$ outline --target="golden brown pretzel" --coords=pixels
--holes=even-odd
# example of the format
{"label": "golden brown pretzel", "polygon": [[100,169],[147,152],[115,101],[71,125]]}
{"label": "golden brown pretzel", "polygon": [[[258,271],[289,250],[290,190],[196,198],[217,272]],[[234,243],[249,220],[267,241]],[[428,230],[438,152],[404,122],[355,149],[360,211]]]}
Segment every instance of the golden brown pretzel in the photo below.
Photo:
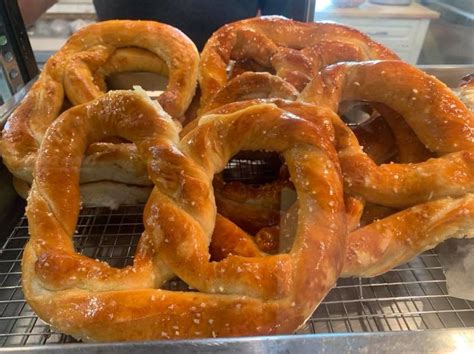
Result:
{"label": "golden brown pretzel", "polygon": [[[296,131],[300,129],[301,120],[288,118],[287,122],[283,120],[280,124],[275,124],[285,117],[285,112],[274,105],[262,104],[243,108],[230,114],[220,115],[215,113],[200,119],[199,126],[184,137],[181,143],[182,149],[195,159],[198,166],[202,166],[208,170],[210,169],[208,183],[210,183],[216,168],[217,172],[224,167],[228,158],[233,155],[241,148],[248,150],[261,149],[282,151],[286,153],[281,146],[288,146],[296,137]],[[318,129],[331,130],[330,121],[321,119],[322,113],[314,117],[320,121]],[[169,203],[165,200],[161,200],[159,211],[160,218]],[[308,135],[314,134],[310,131],[301,135],[299,139],[309,139]],[[182,166],[178,164],[177,171],[187,177],[186,170],[182,172]],[[221,151],[218,155],[210,154],[210,151]],[[169,262],[179,262],[176,257]],[[281,133],[281,139],[277,139],[277,133]],[[193,270],[197,267],[191,267],[187,269]],[[331,113],[323,110],[319,112]],[[191,188],[196,186],[192,185],[187,188]],[[202,197],[207,199],[207,194]],[[328,189],[327,193],[333,193]],[[162,221],[169,223],[167,219]],[[188,233],[182,233],[183,237]],[[318,170],[313,173],[320,173]],[[241,137],[236,139],[233,137]]]}
{"label": "golden brown pretzel", "polygon": [[[323,65],[341,60],[394,59],[399,59],[394,53],[373,41],[369,37],[354,29],[337,24],[320,22],[306,23],[299,22],[276,16],[266,16],[239,21],[226,25],[216,31],[206,44],[202,52],[200,68],[201,107],[206,107],[212,96],[228,82],[227,68],[230,61],[250,58],[265,67],[273,67],[280,76],[299,87],[304,86],[305,80],[309,80]],[[324,46],[333,41],[338,44],[326,52]],[[328,58],[321,60],[320,55],[328,52]],[[341,48],[356,48],[353,50],[344,50],[340,56]],[[315,47],[322,49],[312,51],[304,49]]]}
{"label": "golden brown pretzel", "polygon": [[449,238],[474,238],[474,194],[467,194],[457,199],[449,197],[411,207],[365,226],[350,233],[348,237],[347,251],[342,276],[347,277],[351,276],[370,277],[384,273],[396,266],[407,262],[418,254],[434,247]]}
{"label": "golden brown pretzel", "polygon": [[[80,97],[92,98],[96,96],[83,91],[98,77],[102,78],[105,74],[121,69],[116,63],[125,61],[128,66],[122,69],[136,68],[141,65],[143,69],[152,68],[156,71],[161,71],[160,60],[166,62],[169,78],[167,91],[157,99],[176,117],[182,114],[193,96],[197,77],[198,55],[193,43],[178,30],[166,25],[155,22],[139,21],[108,21],[89,26],[79,31],[69,39],[65,46],[48,60],[38,80],[20,105],[9,118],[2,133],[0,149],[5,164],[16,177],[28,183],[32,182],[32,173],[38,148],[45,132],[59,114],[66,99],[63,86],[71,85],[72,77],[65,75],[66,71],[70,73],[72,68],[85,75],[78,77],[87,85],[70,90]],[[103,145],[85,158],[81,178],[82,182],[103,181],[124,183],[139,188],[151,185],[146,173],[145,167],[132,145],[110,144]],[[90,71],[92,67],[100,71],[96,64],[104,62],[105,73],[98,76]],[[140,62],[136,60],[138,55],[145,55],[144,60]],[[71,59],[75,64],[68,65]],[[131,45],[142,49],[130,48]],[[103,85],[97,80],[99,86]]]}
{"label": "golden brown pretzel", "polygon": [[[321,124],[317,126],[300,119],[285,117],[283,111],[272,105],[259,105],[228,115],[211,115],[179,145],[178,132],[171,119],[148,99],[136,92],[110,92],[91,103],[68,110],[49,129],[40,149],[34,181],[27,208],[31,238],[26,247],[22,263],[23,287],[26,299],[40,317],[62,331],[87,341],[181,338],[286,333],[293,331],[309,317],[322,298],[334,284],[341,269],[346,229],[342,198],[342,180],[337,163],[336,152],[332,146],[331,127],[324,114],[319,116]],[[290,254],[276,256],[247,258],[230,256],[220,262],[208,262],[208,246],[214,225],[215,211],[211,183],[214,172],[223,168],[227,160],[242,147],[252,149],[261,147],[280,150],[286,158],[300,199],[304,203],[297,222],[301,226]],[[156,186],[145,209],[144,220],[146,230],[141,238],[133,266],[117,269],[75,253],[72,244],[79,208],[79,173],[81,158],[88,144],[107,135],[123,137],[135,143],[139,152],[146,160],[150,175]],[[157,289],[173,271],[189,284],[202,292],[175,292]],[[271,134],[261,134],[262,125],[284,139],[273,139]],[[132,117],[139,113],[144,115],[139,121]]]}
{"label": "golden brown pretzel", "polygon": [[[378,166],[364,154],[354,135],[342,121],[335,121],[338,149],[347,192],[352,195],[357,195],[372,203],[401,208],[448,196],[461,196],[474,190],[474,116],[454,95],[447,87],[436,79],[409,65],[399,61],[374,62],[338,64],[328,67],[321,72],[322,79],[315,80],[301,93],[300,100],[326,105],[337,111],[338,103],[344,100],[366,100],[382,103],[399,113],[424,145],[433,153],[439,156],[417,164],[386,164]],[[379,90],[383,85],[387,85],[387,90]]]}
{"label": "golden brown pretzel", "polygon": [[[214,190],[218,212],[249,233],[256,236],[257,240],[264,234],[258,234],[261,228],[278,225],[283,213],[282,206],[282,197],[287,195],[284,189],[291,190],[291,184],[288,180],[288,176],[280,174],[276,181],[256,186],[246,185],[237,181],[226,184],[221,176],[216,175],[214,179]],[[245,101],[239,101],[226,104],[209,112],[210,114],[231,113],[256,104],[270,103],[275,104],[279,107],[311,120],[313,107],[298,102],[294,102],[278,99],[256,99]],[[346,211],[350,230],[357,227],[364,207],[356,198],[346,197]],[[380,129],[376,129],[373,133],[364,134],[367,139],[364,140],[365,149],[371,158],[387,158],[387,151],[378,146],[376,138]],[[198,126],[199,118],[186,126],[180,133],[183,136]],[[256,73],[244,73],[239,77],[250,78]],[[226,85],[216,96],[228,90]],[[390,129],[384,125],[383,131],[386,132]],[[267,229],[266,232],[275,233]]]}
{"label": "golden brown pretzel", "polygon": [[[347,247],[342,277],[372,277],[386,272],[395,267],[408,261],[423,251],[433,248],[448,238],[474,238],[474,194],[469,194],[456,199],[448,197],[409,208],[350,232],[347,238]],[[210,247],[212,258],[222,259],[230,254],[244,256],[261,256],[265,254],[252,237],[225,218],[219,217],[216,221],[216,226]],[[293,241],[295,210],[293,210],[285,218],[277,233],[272,236],[281,239],[287,238],[290,245]]]}
{"label": "golden brown pretzel", "polygon": [[290,100],[295,100],[299,94],[298,90],[291,84],[277,76],[266,73],[245,72],[232,79],[210,99],[206,107],[202,107],[201,112],[203,113],[208,112],[232,102],[261,98],[278,98]]}
{"label": "golden brown pretzel", "polygon": [[[197,76],[198,54],[196,49],[192,42],[179,30],[167,25],[151,21],[137,21],[116,20],[103,22],[88,26],[75,33],[61,50],[68,58],[65,69],[65,88],[67,93],[71,92],[74,98],[74,89],[82,93],[87,92],[92,99],[103,93],[97,89],[93,81],[93,73],[102,66],[106,66],[104,74],[109,74],[114,70],[123,71],[127,68],[118,66],[114,63],[106,64],[117,49],[131,47],[142,49],[138,52],[118,53],[119,58],[115,58],[115,61],[122,61],[135,71],[150,69],[162,74],[168,72],[169,80],[165,91],[157,100],[168,113],[177,118],[183,115],[194,94],[195,84]],[[72,98],[72,102],[77,104],[85,102]],[[155,60],[150,54],[157,55],[160,59]],[[162,67],[164,66],[160,61],[165,63],[167,70]],[[145,56],[143,50],[148,52]],[[81,84],[80,88],[76,84]]]}
{"label": "golden brown pretzel", "polygon": [[166,62],[158,56],[148,50],[136,47],[126,47],[122,48],[105,50],[102,46],[97,46],[89,50],[72,55],[65,66],[64,85],[65,91],[68,98],[74,105],[85,103],[94,99],[107,91],[105,80],[110,74],[125,72],[150,72],[166,76],[168,76],[168,68]]}
{"label": "golden brown pretzel", "polygon": [[[80,208],[79,189],[79,173],[82,157],[88,145],[107,136],[120,136],[134,142],[142,155],[150,160],[151,148],[165,141],[178,141],[178,131],[170,117],[147,97],[135,92],[127,91],[117,91],[108,93],[92,103],[72,108],[59,117],[48,130],[39,151],[32,188],[28,200],[27,213],[31,238],[26,246],[22,262],[22,281],[25,298],[39,316],[56,327],[85,340],[91,340],[85,332],[70,330],[68,323],[74,320],[69,312],[71,306],[76,303],[74,313],[92,314],[96,310],[93,293],[118,291],[124,289],[138,289],[149,288],[161,283],[172,275],[156,258],[154,254],[153,242],[147,233],[143,234],[138,246],[133,265],[120,269],[113,268],[106,264],[75,253],[72,241]],[[84,301],[90,306],[81,307],[75,301]],[[135,114],[142,114],[142,119],[134,119]]]}

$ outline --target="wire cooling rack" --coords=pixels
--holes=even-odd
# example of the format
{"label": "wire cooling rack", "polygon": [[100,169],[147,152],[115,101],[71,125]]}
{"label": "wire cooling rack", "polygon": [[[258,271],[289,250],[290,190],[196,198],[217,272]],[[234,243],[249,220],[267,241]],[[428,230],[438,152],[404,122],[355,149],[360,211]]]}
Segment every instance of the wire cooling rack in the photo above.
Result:
{"label": "wire cooling rack", "polygon": [[[327,296],[308,322],[298,333],[374,332],[381,331],[407,331],[428,329],[474,327],[474,303],[448,296],[443,271],[436,252],[426,252],[412,261],[381,276],[369,279],[340,279],[337,285]],[[0,251],[0,346],[20,346],[40,344],[55,344],[76,342],[73,338],[57,333],[47,324],[40,320],[26,303],[22,294],[20,266],[23,248],[28,238],[28,229],[26,217],[22,217],[11,233],[7,237]],[[84,255],[109,262],[113,266],[120,267],[131,263],[137,242],[143,229],[142,218],[143,206],[124,206],[117,210],[112,210],[105,208],[85,208],[81,213],[78,221],[77,232],[74,238],[76,249]],[[169,288],[176,289],[182,286],[179,281],[171,281]]]}

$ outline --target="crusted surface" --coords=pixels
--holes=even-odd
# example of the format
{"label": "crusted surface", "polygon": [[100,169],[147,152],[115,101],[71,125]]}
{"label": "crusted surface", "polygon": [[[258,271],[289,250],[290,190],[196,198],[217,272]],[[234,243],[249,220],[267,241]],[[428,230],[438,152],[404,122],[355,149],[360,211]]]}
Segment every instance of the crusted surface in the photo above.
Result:
{"label": "crusted surface", "polygon": [[228,82],[227,67],[231,60],[241,61],[247,59],[251,59],[262,67],[273,68],[278,75],[294,86],[301,90],[322,67],[341,61],[380,59],[399,59],[394,53],[353,28],[333,23],[318,22],[304,23],[276,16],[266,16],[239,21],[229,24],[216,31],[206,44],[201,55],[200,71],[201,107],[206,107],[211,98]]}
{"label": "crusted surface", "polygon": [[[309,317],[324,296],[334,284],[342,267],[346,228],[342,192],[342,179],[332,143],[334,138],[330,123],[323,110],[313,121],[321,123],[316,125],[294,116],[272,104],[260,104],[228,114],[215,115],[179,141],[177,129],[171,119],[158,110],[146,97],[134,92],[110,92],[89,104],[72,108],[56,120],[48,131],[40,149],[27,209],[31,238],[25,249],[22,265],[23,291],[28,302],[40,317],[65,333],[89,341],[183,338],[287,333],[295,330]],[[241,149],[264,149],[278,151],[285,156],[298,195],[303,204],[298,219],[299,226],[294,245],[289,254],[260,257],[246,257],[230,256],[218,262],[210,262],[208,248],[216,215],[211,183],[213,175],[224,167],[228,159]],[[145,231],[139,243],[133,265],[119,269],[75,253],[71,244],[79,209],[79,171],[83,154],[88,144],[107,136],[119,136],[133,142],[147,163],[149,175],[155,186],[144,212]],[[160,285],[174,273],[199,292],[175,292],[158,289]],[[142,120],[134,120],[133,115],[139,112],[143,114]]]}
{"label": "crusted surface", "polygon": [[[152,71],[169,76],[168,86],[158,100],[165,110],[175,118],[181,117],[191,101],[196,87],[199,55],[193,43],[177,29],[157,22],[120,20],[102,22],[88,26],[74,34],[60,50],[48,60],[39,78],[21,104],[9,118],[2,133],[0,148],[4,163],[16,177],[30,183],[39,146],[47,129],[59,115],[66,100],[75,104],[85,103],[103,94],[105,88],[104,77],[114,72],[134,70]],[[134,148],[130,145],[109,143],[91,147],[83,163],[81,182],[109,180],[116,182],[145,186],[151,185],[146,172],[146,167]],[[139,113],[134,119],[141,119]]]}

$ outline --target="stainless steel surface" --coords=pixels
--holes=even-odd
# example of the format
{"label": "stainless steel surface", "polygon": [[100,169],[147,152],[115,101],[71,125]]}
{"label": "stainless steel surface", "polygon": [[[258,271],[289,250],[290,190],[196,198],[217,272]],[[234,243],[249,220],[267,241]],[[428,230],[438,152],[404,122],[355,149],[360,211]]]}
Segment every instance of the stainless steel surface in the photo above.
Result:
{"label": "stainless steel surface", "polygon": [[[332,290],[298,334],[368,332],[399,331],[415,331],[427,329],[461,328],[474,327],[474,303],[448,296],[443,271],[436,252],[428,252],[407,263],[381,276],[370,279],[339,279],[337,287]],[[0,266],[0,346],[16,346],[69,343],[74,342],[74,339],[56,332],[48,325],[37,317],[24,300],[21,288],[21,275],[20,264],[23,248],[28,238],[27,221],[23,216],[18,224],[8,236],[1,249]],[[114,211],[104,208],[86,208],[81,212],[74,240],[76,248],[81,254],[109,262],[112,266],[121,267],[131,262],[135,247],[143,228],[141,206],[126,206]],[[167,287],[171,289],[186,289],[185,285],[178,281],[171,281]]]}
{"label": "stainless steel surface", "polygon": [[[127,354],[132,353],[137,354],[154,352],[165,353],[228,353],[298,353],[302,354],[319,352],[332,353],[361,353],[371,352],[368,350],[369,344],[378,353],[404,353],[408,352],[441,353],[468,353],[474,346],[474,329],[464,329],[462,330],[438,330],[419,332],[388,332],[374,334],[364,333],[345,335],[306,335],[218,339],[182,341],[139,342],[107,344],[70,344],[66,346],[53,346],[49,345],[24,348],[17,348],[8,350],[14,353],[32,352],[43,353],[72,353],[76,354],[105,353]],[[8,349],[0,349],[1,352]]]}
{"label": "stainless steel surface", "polygon": [[465,76],[474,73],[474,64],[467,64],[465,65],[419,65],[418,67],[423,70],[429,74],[434,76],[445,83],[449,87],[453,88],[457,88],[459,84],[461,79]]}

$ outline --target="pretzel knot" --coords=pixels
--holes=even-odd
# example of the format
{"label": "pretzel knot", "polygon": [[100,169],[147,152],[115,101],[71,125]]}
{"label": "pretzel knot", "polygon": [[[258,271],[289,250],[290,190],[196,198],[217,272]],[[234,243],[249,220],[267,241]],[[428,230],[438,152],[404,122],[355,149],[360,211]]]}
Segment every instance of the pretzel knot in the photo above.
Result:
{"label": "pretzel knot", "polygon": [[[422,142],[425,149],[437,157],[417,163],[392,163],[377,165],[362,149],[355,135],[337,115],[332,115],[336,136],[336,146],[346,185],[345,192],[378,205],[369,208],[388,206],[392,215],[386,216],[367,225],[350,231],[347,240],[347,249],[342,276],[373,276],[383,273],[451,237],[474,237],[473,148],[473,115],[446,87],[437,80],[402,62],[386,62],[339,64],[323,69],[321,77],[309,84],[298,99],[328,107],[335,112],[343,100],[376,102],[382,111],[388,107],[395,113],[390,119],[404,119],[402,127]],[[218,260],[228,254],[257,256],[263,254],[255,244],[255,240],[224,219],[218,218],[211,248]],[[292,218],[298,215],[291,207],[275,234],[281,240],[290,237],[294,232]],[[236,107],[246,106],[250,102],[237,102],[218,109],[229,113]],[[285,109],[296,114],[294,110],[300,102],[285,103]],[[358,208],[348,208],[348,217],[357,214]],[[296,113],[302,118],[312,120],[312,114]],[[379,90],[383,83],[389,83],[391,90]],[[274,230],[265,230],[270,237],[275,237]],[[400,126],[400,120],[389,124]],[[274,100],[281,108],[283,103]]]}
{"label": "pretzel knot", "polygon": [[[32,182],[32,173],[39,146],[47,129],[59,115],[65,105],[85,103],[98,97],[106,91],[105,77],[115,72],[130,71],[150,71],[169,76],[167,88],[157,99],[167,112],[177,119],[182,116],[190,103],[195,91],[197,79],[199,55],[193,43],[177,29],[167,25],[149,21],[133,21],[119,20],[102,22],[88,26],[75,33],[60,50],[47,61],[39,78],[21,104],[8,119],[0,141],[0,147],[5,164],[16,177],[29,184]],[[146,169],[131,144],[101,143],[93,146],[88,150],[81,173],[81,183],[95,182],[99,184],[105,181],[120,182],[124,188],[127,185],[142,187],[151,185],[146,173]]]}
{"label": "pretzel knot", "polygon": [[396,55],[357,30],[337,24],[320,22],[308,23],[299,22],[276,16],[265,16],[235,22],[224,26],[215,32],[205,45],[201,57],[200,70],[201,106],[204,110],[211,99],[228,81],[227,69],[231,61],[241,62],[247,60],[251,60],[264,69],[269,69],[301,91],[311,79],[323,67],[341,61],[379,59],[399,59]]}
{"label": "pretzel knot", "polygon": [[[450,90],[438,80],[407,64],[397,61],[383,61],[379,62],[351,63],[334,64],[321,72],[322,79],[316,80],[302,92],[300,100],[328,106],[337,111],[338,104],[345,100],[357,100],[381,103],[398,113],[429,151],[438,156],[419,163],[399,164],[385,164],[378,166],[363,152],[354,135],[342,121],[335,121],[340,161],[348,193],[360,196],[368,201],[382,205],[401,208],[448,196],[455,197],[474,192],[474,116]],[[391,88],[386,90],[379,90],[384,85]]]}
{"label": "pretzel knot", "polygon": [[[171,118],[149,99],[135,92],[119,91],[109,93],[90,103],[72,108],[58,118],[47,132],[40,149],[27,210],[31,237],[26,247],[22,261],[23,287],[26,299],[40,317],[65,333],[87,341],[122,340],[161,338],[180,338],[287,333],[304,323],[324,296],[334,284],[342,268],[346,229],[342,191],[342,181],[333,144],[333,131],[324,110],[313,119],[321,124],[314,125],[271,104],[256,105],[233,113],[203,117],[202,123],[179,143],[177,130]],[[240,149],[278,150],[285,157],[302,206],[298,218],[298,233],[290,253],[271,256],[247,257],[230,256],[219,262],[209,262],[209,246],[216,216],[212,185],[213,174],[223,169],[228,159]],[[144,211],[145,231],[140,239],[133,265],[119,269],[75,253],[72,240],[79,211],[79,168],[87,145],[107,136],[119,136],[133,142],[147,163],[150,178],[156,185]],[[199,292],[172,292],[158,288],[174,273]],[[143,119],[133,119],[140,113]]]}

